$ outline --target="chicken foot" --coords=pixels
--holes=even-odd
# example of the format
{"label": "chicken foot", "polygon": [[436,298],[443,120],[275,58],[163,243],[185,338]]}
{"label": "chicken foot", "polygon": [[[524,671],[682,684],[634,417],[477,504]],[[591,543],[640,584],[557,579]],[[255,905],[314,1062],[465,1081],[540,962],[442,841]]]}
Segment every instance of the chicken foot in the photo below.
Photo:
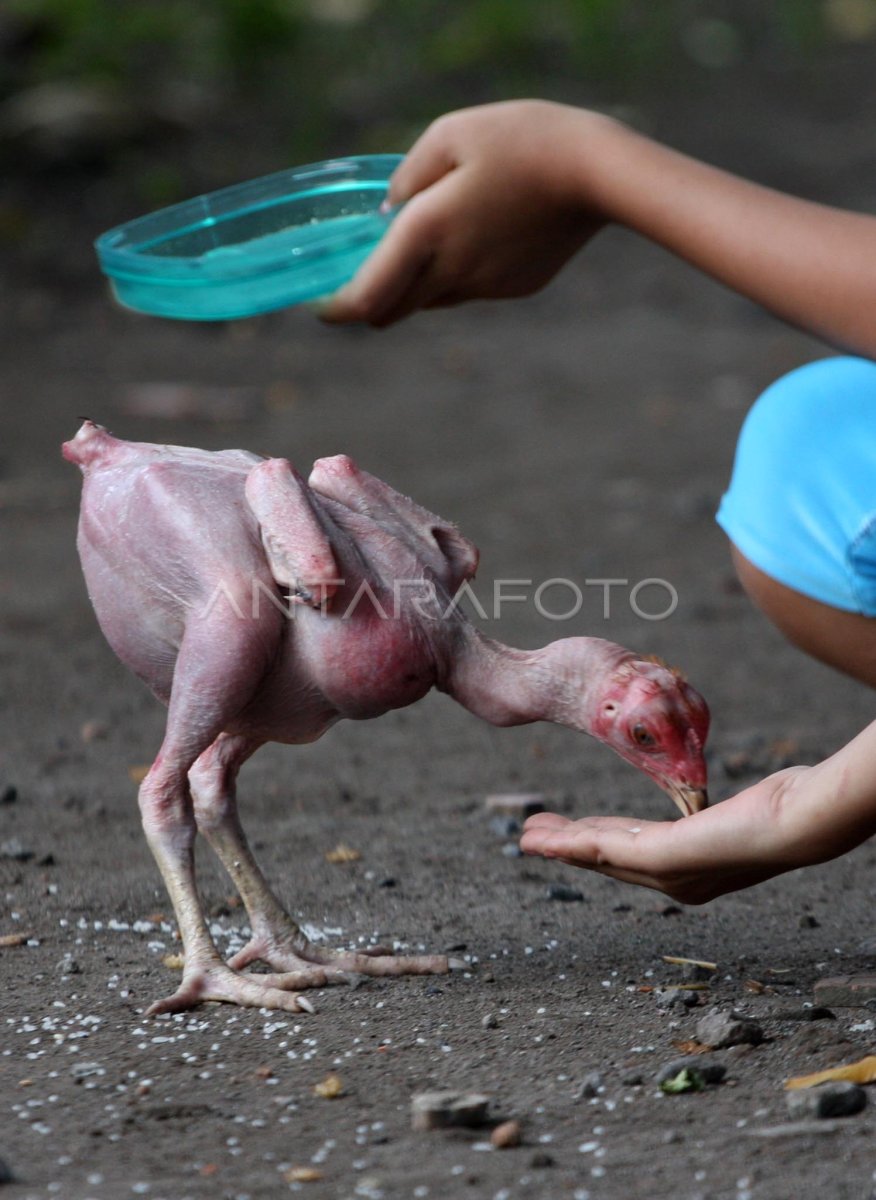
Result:
{"label": "chicken foot", "polygon": [[[222,734],[200,757],[188,774],[197,824],[226,869],[245,906],[253,933],[248,943],[228,961],[227,967],[235,971],[260,959],[280,974],[277,978],[299,980],[291,986],[323,986],[327,983],[349,981],[351,975],[392,976],[446,973],[452,964],[442,955],[396,956],[389,948],[377,946],[359,952],[316,946],[292,919],[271,890],[248,845],[237,813],[235,786],[237,773],[244,762],[261,744],[245,737]],[[269,979],[273,977],[259,975],[246,978]]]}
{"label": "chicken foot", "polygon": [[152,1004],[146,1015],[184,1011],[204,1001],[224,1002],[244,1006],[299,1011],[314,1011],[310,1002],[296,994],[296,989],[324,985],[330,981],[326,972],[310,967],[305,971],[292,970],[270,975],[243,976],[224,963],[212,939],[197,892],[194,869],[194,841],[196,829],[184,775],[170,769],[160,755],[141,786],[140,801],[147,838],[172,902],[184,949],[184,969],[182,982],[175,993]]}

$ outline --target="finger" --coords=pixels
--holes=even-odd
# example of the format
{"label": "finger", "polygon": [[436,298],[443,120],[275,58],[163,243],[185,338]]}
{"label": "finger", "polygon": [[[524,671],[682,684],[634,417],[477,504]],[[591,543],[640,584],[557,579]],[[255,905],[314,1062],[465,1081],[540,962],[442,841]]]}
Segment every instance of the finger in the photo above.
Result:
{"label": "finger", "polygon": [[462,303],[465,296],[443,292],[436,292],[437,285],[435,260],[432,259],[395,306],[386,312],[376,321],[372,322],[376,327],[385,328],[402,320],[416,311],[425,310],[432,310]]}
{"label": "finger", "polygon": [[598,817],[569,822],[565,826],[551,825],[525,828],[520,845],[525,853],[533,853],[552,858],[559,858],[574,865],[587,867],[608,866],[650,874],[648,861],[649,845],[653,845],[653,838],[647,834],[659,827],[656,823],[638,822],[631,818]]}
{"label": "finger", "polygon": [[399,307],[404,297],[428,269],[432,260],[432,249],[419,228],[416,210],[410,207],[399,215],[351,281],[336,292],[319,312],[320,319],[330,323],[358,322],[383,323],[388,314]]}
{"label": "finger", "polygon": [[643,847],[643,825],[630,818],[598,817],[569,821],[556,814],[545,813],[535,815],[526,822],[520,848],[526,853],[534,853],[625,882],[662,891],[662,884],[649,868],[647,848]]}
{"label": "finger", "polygon": [[405,203],[418,193],[433,185],[457,165],[456,158],[451,149],[445,134],[445,125],[440,119],[432,123],[417,140],[391,177],[387,199],[391,205]]}
{"label": "finger", "polygon": [[413,279],[404,294],[399,297],[395,303],[370,322],[376,328],[385,328],[397,323],[418,310],[434,307],[432,298],[435,287],[434,276],[434,258],[430,258],[422,267],[417,277]]}
{"label": "finger", "polygon": [[573,823],[570,819],[560,814],[549,812],[540,812],[527,818],[523,827],[524,831],[539,830],[560,829]]}

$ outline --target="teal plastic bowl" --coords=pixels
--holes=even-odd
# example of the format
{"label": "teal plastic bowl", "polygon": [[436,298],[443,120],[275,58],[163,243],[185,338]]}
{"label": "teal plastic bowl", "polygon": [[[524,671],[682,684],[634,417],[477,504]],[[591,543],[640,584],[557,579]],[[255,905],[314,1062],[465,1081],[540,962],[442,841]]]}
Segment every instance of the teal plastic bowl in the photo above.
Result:
{"label": "teal plastic bowl", "polygon": [[392,219],[393,211],[381,211],[391,174],[401,161],[401,155],[375,155],[333,160],[296,168],[223,189],[158,211],[107,231],[94,242],[102,271],[109,277],[114,295],[123,306],[151,315],[192,320],[222,320],[246,317],[330,295],[349,280],[378,243]]}

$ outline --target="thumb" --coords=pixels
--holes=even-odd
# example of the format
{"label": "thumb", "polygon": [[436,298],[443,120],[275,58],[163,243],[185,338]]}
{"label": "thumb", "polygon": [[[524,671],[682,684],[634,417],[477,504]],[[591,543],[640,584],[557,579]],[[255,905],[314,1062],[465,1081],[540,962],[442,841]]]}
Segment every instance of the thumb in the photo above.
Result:
{"label": "thumb", "polygon": [[456,167],[457,161],[448,141],[442,131],[442,123],[440,119],[427,128],[392,175],[387,198],[390,205],[395,206],[406,202],[418,193],[431,186]]}

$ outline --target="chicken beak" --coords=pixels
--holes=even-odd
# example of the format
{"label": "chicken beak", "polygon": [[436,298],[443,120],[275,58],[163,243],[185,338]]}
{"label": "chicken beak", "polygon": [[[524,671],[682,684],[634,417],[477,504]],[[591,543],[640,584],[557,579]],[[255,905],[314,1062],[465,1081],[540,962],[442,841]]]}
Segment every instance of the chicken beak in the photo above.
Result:
{"label": "chicken beak", "polygon": [[664,784],[664,789],[678,807],[683,816],[689,816],[706,808],[708,804],[708,796],[706,788],[696,788],[672,781]]}

